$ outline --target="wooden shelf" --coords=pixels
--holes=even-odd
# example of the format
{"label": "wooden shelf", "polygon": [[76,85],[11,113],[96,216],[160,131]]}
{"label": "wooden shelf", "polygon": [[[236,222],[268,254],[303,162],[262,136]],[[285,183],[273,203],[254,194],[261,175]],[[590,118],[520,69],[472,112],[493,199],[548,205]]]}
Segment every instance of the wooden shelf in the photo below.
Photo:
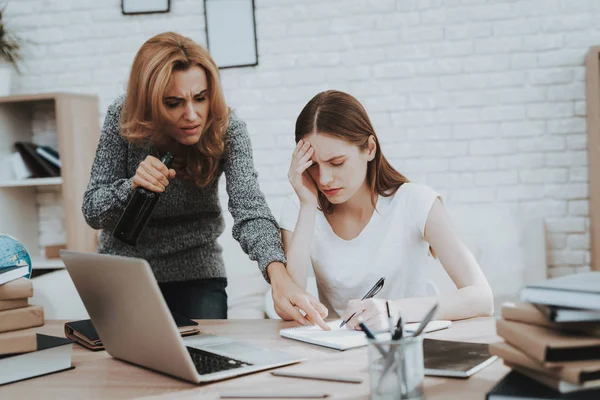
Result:
{"label": "wooden shelf", "polygon": [[[0,152],[3,164],[0,168],[0,231],[18,238],[27,249],[38,249],[42,247],[40,233],[41,221],[39,217],[36,188],[45,187],[56,187],[61,195],[56,197],[56,206],[61,207],[64,225],[64,243],[71,251],[92,252],[96,249],[96,232],[88,226],[81,211],[83,198],[89,180],[91,167],[94,158],[100,132],[97,96],[74,93],[35,93],[0,97]],[[3,163],[10,164],[7,160],[8,156],[14,152],[14,144],[18,141],[27,141],[34,142],[33,118],[38,107],[45,112],[54,113],[56,138],[52,138],[62,161],[61,177],[15,180]],[[36,254],[33,264],[34,269],[51,269],[64,268],[62,260],[48,260],[40,254]]]}
{"label": "wooden shelf", "polygon": [[589,194],[590,240],[591,270],[600,271],[600,46],[590,48],[585,59],[586,77],[587,144],[588,155],[587,153],[589,177]]}
{"label": "wooden shelf", "polygon": [[54,186],[62,184],[62,177],[53,177],[51,178],[32,178],[20,180],[16,180],[0,182],[0,188],[13,187],[23,187],[46,186]]}
{"label": "wooden shelf", "polygon": [[36,270],[39,269],[60,269],[65,268],[64,264],[61,259],[46,259],[42,257],[32,257],[32,269]]}
{"label": "wooden shelf", "polygon": [[51,100],[52,101],[62,97],[80,99],[84,99],[96,101],[97,97],[93,95],[73,93],[57,92],[49,92],[47,93],[40,93],[24,94],[5,96],[0,96],[0,103],[12,103],[31,102]]}

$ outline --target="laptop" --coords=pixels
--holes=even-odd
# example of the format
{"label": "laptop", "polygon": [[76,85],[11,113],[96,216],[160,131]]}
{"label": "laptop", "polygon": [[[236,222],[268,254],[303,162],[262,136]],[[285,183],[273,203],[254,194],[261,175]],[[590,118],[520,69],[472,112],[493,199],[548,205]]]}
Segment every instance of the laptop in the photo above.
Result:
{"label": "laptop", "polygon": [[279,350],[257,347],[248,343],[210,334],[201,334],[182,339],[180,334],[148,263],[142,259],[61,250],[60,255],[106,350],[114,358],[197,384],[212,382],[300,362],[306,359]]}

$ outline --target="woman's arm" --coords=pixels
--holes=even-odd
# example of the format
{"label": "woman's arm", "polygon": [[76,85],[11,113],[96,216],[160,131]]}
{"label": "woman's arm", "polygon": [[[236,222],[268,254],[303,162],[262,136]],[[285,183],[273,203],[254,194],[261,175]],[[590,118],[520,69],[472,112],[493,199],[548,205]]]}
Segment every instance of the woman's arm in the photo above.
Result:
{"label": "woman's arm", "polygon": [[316,205],[306,205],[302,204],[300,207],[297,221],[293,232],[283,229],[281,230],[282,234],[284,250],[288,260],[288,271],[294,282],[304,290],[306,290],[307,282],[308,269],[311,264],[310,255],[310,245],[312,238],[314,227],[314,223],[317,209]]}
{"label": "woman's arm", "polygon": [[232,112],[225,140],[225,149],[223,163],[223,167],[226,178],[226,186],[229,197],[228,206],[234,220],[232,235],[239,242],[242,249],[252,260],[256,261],[265,279],[269,283],[269,277],[266,270],[268,265],[274,262],[286,263],[279,227],[269,208],[259,185],[253,161],[253,156],[250,138],[245,123],[238,118]]}
{"label": "woman's arm", "polygon": [[442,319],[456,320],[479,316],[492,316],[494,308],[492,291],[476,260],[472,254],[460,239],[452,224],[451,220],[439,198],[433,204],[425,225],[425,238],[444,268],[455,284],[458,290],[438,297],[425,297],[402,299],[394,301],[395,308],[400,311],[403,318],[407,321],[419,321],[436,302],[440,304],[435,318]]}
{"label": "woman's arm", "polygon": [[284,265],[286,261],[283,249],[279,227],[272,215],[258,184],[257,175],[253,162],[251,143],[245,124],[232,113],[225,143],[224,168],[229,198],[228,206],[234,220],[232,234],[252,260],[258,261],[259,267],[265,279],[271,284],[275,310],[283,318],[288,319],[292,318],[303,325],[306,321],[297,308],[303,310],[310,321],[324,329],[330,329],[322,318],[327,315],[325,307],[304,290],[300,289],[290,277]]}
{"label": "woman's arm", "polygon": [[126,171],[127,144],[120,134],[119,123],[122,101],[120,97],[108,108],[91,171],[90,179],[83,198],[82,211],[88,225],[95,229],[109,229],[113,228],[125,207],[129,196],[132,192],[132,178],[126,178]]}

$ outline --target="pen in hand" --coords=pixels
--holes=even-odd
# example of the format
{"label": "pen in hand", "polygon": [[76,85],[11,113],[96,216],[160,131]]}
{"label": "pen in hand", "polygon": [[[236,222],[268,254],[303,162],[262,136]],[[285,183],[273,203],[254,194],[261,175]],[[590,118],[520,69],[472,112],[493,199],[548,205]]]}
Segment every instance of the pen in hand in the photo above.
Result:
{"label": "pen in hand", "polygon": [[[367,293],[361,300],[364,300],[368,298],[372,298],[374,296],[380,291],[383,286],[385,279],[385,277],[381,277],[376,283]],[[339,327],[341,328],[356,315],[356,312],[346,319],[346,320],[342,321]]]}

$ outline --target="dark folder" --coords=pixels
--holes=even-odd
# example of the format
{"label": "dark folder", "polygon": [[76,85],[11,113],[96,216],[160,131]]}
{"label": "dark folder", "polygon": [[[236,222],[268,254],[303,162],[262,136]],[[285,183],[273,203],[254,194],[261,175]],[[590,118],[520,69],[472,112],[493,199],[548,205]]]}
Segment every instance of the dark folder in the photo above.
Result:
{"label": "dark folder", "polygon": [[[75,321],[65,323],[65,336],[73,340],[84,347],[88,348],[89,350],[96,351],[104,350],[103,345],[90,318],[85,320]],[[192,320],[177,314],[172,313],[174,320],[182,336],[189,336],[199,333],[199,330],[195,327],[199,324]]]}
{"label": "dark folder", "polygon": [[43,177],[56,177],[60,176],[60,169],[43,158],[36,151],[37,145],[30,142],[15,142],[15,147],[22,157],[26,165],[34,177],[42,178]]}

